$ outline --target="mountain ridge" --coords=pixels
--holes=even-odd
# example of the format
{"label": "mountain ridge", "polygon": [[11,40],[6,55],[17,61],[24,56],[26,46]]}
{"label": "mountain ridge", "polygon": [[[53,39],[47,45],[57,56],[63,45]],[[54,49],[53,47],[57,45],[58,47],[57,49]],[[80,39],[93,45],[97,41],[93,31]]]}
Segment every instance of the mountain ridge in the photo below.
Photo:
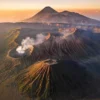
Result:
{"label": "mountain ridge", "polygon": [[65,10],[61,12],[58,12],[52,8],[48,6],[48,7],[43,8],[42,10],[35,15],[23,21],[24,22],[31,22],[35,23],[33,22],[40,23],[61,23],[76,24],[100,24],[100,21],[93,19],[90,18],[75,12],[72,12]]}

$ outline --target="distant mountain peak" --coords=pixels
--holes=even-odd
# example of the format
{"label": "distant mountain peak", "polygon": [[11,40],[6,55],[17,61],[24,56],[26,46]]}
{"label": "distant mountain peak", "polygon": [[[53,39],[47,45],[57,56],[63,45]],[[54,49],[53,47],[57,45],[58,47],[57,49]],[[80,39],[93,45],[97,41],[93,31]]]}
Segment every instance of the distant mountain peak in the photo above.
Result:
{"label": "distant mountain peak", "polygon": [[69,13],[69,11],[65,10],[65,11],[60,12],[62,13]]}
{"label": "distant mountain peak", "polygon": [[53,8],[49,6],[45,6],[47,7],[44,7],[44,9],[53,9]]}
{"label": "distant mountain peak", "polygon": [[81,25],[86,24],[84,25],[89,24],[100,24],[100,21],[95,20],[87,17],[78,13],[74,12],[66,11],[66,10],[62,12],[58,12],[54,9],[49,6],[48,6],[44,8],[39,12],[35,15],[30,18],[29,18],[23,21],[28,22],[34,22],[45,23],[43,22],[48,23],[46,22],[53,23],[68,23],[71,24],[69,23],[76,24],[83,24]]}
{"label": "distant mountain peak", "polygon": [[58,12],[49,6],[45,7],[42,11],[41,9],[41,12],[48,13],[56,13]]}

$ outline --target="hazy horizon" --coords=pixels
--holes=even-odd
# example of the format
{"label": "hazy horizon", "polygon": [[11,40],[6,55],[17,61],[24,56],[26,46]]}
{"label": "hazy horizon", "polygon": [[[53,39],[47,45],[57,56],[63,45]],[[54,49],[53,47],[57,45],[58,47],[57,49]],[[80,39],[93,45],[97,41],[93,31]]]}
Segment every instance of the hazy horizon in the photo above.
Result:
{"label": "hazy horizon", "polygon": [[[29,18],[33,16],[41,10],[44,8],[40,9],[29,9],[31,10],[27,9],[21,10],[23,9],[17,10],[13,10],[15,9],[9,10],[10,9],[6,10],[0,10],[0,22],[16,22]],[[62,8],[56,9],[54,7],[55,10],[59,12],[67,10],[67,11],[76,12],[91,18],[95,19],[100,20],[100,9],[84,9],[86,10],[82,9],[60,9]]]}

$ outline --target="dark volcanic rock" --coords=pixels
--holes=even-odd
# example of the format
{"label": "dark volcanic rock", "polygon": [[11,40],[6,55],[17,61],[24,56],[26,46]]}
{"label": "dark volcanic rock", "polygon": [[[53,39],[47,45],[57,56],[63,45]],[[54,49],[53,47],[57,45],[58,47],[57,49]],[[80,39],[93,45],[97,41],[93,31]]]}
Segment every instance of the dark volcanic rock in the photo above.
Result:
{"label": "dark volcanic rock", "polygon": [[[76,62],[72,61],[62,60],[55,62],[55,60],[49,60],[45,60],[37,63],[31,66],[18,76],[17,80],[19,84],[19,87],[22,93],[26,94],[31,97],[34,98],[34,97],[39,98],[41,99],[39,100],[47,100],[48,98],[52,98],[52,100],[62,100],[63,97],[63,100],[69,99],[70,100],[72,99],[77,100],[79,98],[85,97],[91,94],[91,96],[94,91],[95,93],[95,88],[93,88],[93,79],[92,77],[86,70],[82,65],[80,65]],[[51,63],[51,61],[53,62],[54,61],[54,63]]]}

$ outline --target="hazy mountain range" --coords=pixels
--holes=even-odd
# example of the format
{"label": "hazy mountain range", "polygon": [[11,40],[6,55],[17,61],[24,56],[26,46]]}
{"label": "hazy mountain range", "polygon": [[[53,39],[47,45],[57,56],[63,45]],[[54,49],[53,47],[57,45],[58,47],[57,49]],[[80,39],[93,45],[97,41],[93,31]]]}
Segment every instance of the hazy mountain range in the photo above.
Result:
{"label": "hazy mountain range", "polygon": [[92,19],[78,13],[66,11],[61,12],[57,12],[57,11],[50,7],[46,7],[43,9],[35,15],[30,18],[23,20],[23,22],[30,22],[45,23],[61,23],[76,24],[100,24],[100,21],[98,21],[94,19]]}

